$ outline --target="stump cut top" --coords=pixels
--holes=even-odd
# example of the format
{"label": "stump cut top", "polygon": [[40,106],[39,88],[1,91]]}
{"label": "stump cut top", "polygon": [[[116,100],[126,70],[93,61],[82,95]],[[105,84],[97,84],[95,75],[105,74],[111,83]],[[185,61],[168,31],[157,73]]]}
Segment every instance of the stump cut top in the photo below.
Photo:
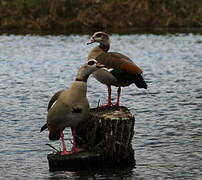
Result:
{"label": "stump cut top", "polygon": [[121,106],[119,107],[112,107],[103,109],[101,108],[92,108],[91,111],[90,110],[92,116],[101,118],[105,119],[116,120],[126,120],[130,119],[134,117],[126,107]]}
{"label": "stump cut top", "polygon": [[98,108],[94,108],[90,109],[91,118],[90,116],[88,120],[82,122],[76,129],[77,134],[76,139],[77,146],[85,150],[86,151],[75,154],[69,155],[49,154],[48,157],[50,171],[67,170],[73,170],[96,169],[104,168],[125,167],[135,167],[134,151],[131,142],[134,134],[134,130],[135,118],[126,107],[120,106],[122,107]]}

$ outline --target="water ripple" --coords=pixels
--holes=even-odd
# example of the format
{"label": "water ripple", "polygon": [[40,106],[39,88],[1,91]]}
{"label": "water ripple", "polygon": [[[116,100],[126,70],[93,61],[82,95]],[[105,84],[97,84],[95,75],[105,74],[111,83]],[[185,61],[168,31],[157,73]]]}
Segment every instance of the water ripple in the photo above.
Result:
{"label": "water ripple", "polygon": [[[133,140],[136,155],[137,165],[135,169],[111,170],[105,170],[89,172],[63,172],[49,173],[46,155],[52,151],[44,144],[49,143],[47,131],[40,134],[39,131],[46,119],[48,101],[53,93],[69,86],[74,79],[77,69],[85,60],[89,51],[93,46],[85,46],[89,36],[72,35],[68,36],[17,36],[13,35],[7,36],[0,36],[0,111],[1,118],[0,127],[1,134],[0,139],[0,174],[3,179],[15,179],[19,177],[23,179],[93,179],[187,179],[200,179],[202,168],[202,148],[201,137],[202,127],[201,123],[202,111],[202,87],[202,56],[201,49],[202,35],[180,34],[176,35],[112,35],[112,51],[119,51],[128,55],[144,70],[144,76],[149,85],[147,90],[138,89],[133,85],[122,90],[121,104],[130,108],[131,112],[135,114],[136,119],[135,136]],[[99,100],[104,104],[106,100],[106,87],[91,77],[88,83],[88,96],[91,106],[96,106]],[[65,132],[67,139],[72,139],[68,128]],[[116,88],[113,88],[113,101],[115,101]],[[53,146],[59,147],[59,143],[54,141]],[[69,146],[71,141],[67,140]]]}

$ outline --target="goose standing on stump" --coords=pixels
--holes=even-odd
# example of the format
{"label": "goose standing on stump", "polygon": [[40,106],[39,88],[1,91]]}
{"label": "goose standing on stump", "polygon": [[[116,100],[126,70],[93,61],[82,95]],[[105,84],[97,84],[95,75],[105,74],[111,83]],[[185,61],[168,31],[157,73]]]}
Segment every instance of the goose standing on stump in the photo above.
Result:
{"label": "goose standing on stump", "polygon": [[[103,64],[105,67],[93,73],[94,77],[100,82],[108,86],[108,102],[105,106],[119,106],[121,87],[128,86],[133,83],[139,88],[142,88],[147,89],[147,85],[142,76],[143,71],[129,58],[126,56],[120,53],[116,52],[108,52],[108,51],[110,47],[110,41],[109,36],[107,33],[103,32],[97,32],[92,35],[92,36],[90,40],[91,41],[86,44],[91,44],[96,42],[100,45],[92,49],[88,56],[88,59],[95,59],[99,62]],[[116,104],[112,104],[111,99],[111,87],[112,85],[118,87],[117,94],[117,100]]]}
{"label": "goose standing on stump", "polygon": [[[87,80],[90,74],[95,71],[104,66],[93,59],[91,59],[79,69],[77,76],[75,80],[69,89],[57,92],[51,99],[48,105],[47,123],[41,128],[41,132],[47,128],[48,128],[49,132],[49,140],[58,140],[61,138],[63,150],[60,155],[68,154],[72,154],[72,153],[80,151],[76,146],[75,138],[76,134],[75,128],[81,121],[85,121],[89,116],[89,104],[86,96],[87,90]],[[63,131],[67,127],[71,127],[73,139],[73,146],[71,151],[67,151],[64,141],[64,136]]]}

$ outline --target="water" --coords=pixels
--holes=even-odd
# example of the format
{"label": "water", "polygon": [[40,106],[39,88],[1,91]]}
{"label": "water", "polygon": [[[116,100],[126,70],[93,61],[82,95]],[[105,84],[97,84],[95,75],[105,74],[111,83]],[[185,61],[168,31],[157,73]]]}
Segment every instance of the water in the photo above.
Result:
{"label": "water", "polygon": [[[127,106],[136,117],[135,135],[133,141],[133,145],[136,151],[137,168],[129,169],[119,169],[95,171],[69,172],[49,172],[46,155],[52,151],[45,143],[50,143],[48,139],[48,132],[39,133],[40,128],[44,123],[46,118],[48,101],[53,93],[69,86],[74,79],[78,68],[85,60],[89,51],[94,45],[86,46],[89,37],[85,35],[81,36],[74,35],[68,36],[5,36],[0,36],[0,130],[0,179],[91,179],[125,179],[129,180],[138,179],[202,179],[202,172],[202,84],[202,35],[184,34],[168,35],[111,35],[112,46],[110,50],[122,52],[132,58],[144,71],[144,76],[150,87],[146,90],[138,89],[133,85],[123,89],[121,101],[122,105]],[[91,106],[96,106],[99,99],[105,104],[106,90],[105,86],[98,83],[91,77],[88,83],[88,96]],[[69,129],[66,129],[65,134],[67,138],[71,138]],[[58,148],[60,142],[51,143]]]}

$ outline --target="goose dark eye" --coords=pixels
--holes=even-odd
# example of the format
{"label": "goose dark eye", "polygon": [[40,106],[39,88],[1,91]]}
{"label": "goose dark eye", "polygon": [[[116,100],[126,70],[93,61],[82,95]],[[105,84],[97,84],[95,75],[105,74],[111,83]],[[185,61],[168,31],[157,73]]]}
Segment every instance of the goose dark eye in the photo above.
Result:
{"label": "goose dark eye", "polygon": [[89,60],[88,65],[92,65],[91,66],[95,64],[95,61],[90,61]]}

